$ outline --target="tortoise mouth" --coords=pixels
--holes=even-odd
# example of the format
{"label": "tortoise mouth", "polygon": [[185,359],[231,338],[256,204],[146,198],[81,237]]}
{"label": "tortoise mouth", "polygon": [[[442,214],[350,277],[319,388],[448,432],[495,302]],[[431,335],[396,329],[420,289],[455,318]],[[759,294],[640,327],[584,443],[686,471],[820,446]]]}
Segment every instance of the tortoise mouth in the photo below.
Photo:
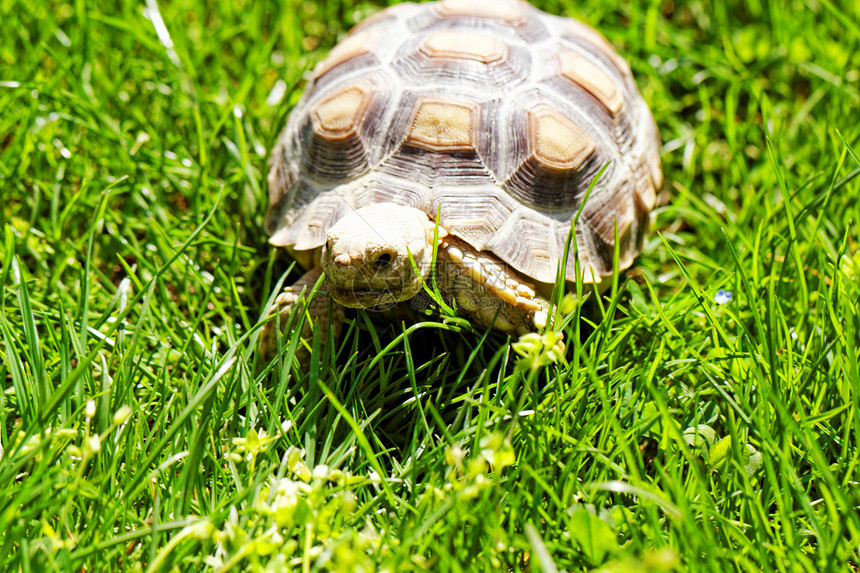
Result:
{"label": "tortoise mouth", "polygon": [[351,276],[351,280],[344,281],[334,273],[330,276],[327,272],[324,287],[334,301],[348,308],[362,308],[389,307],[395,304],[412,298],[418,294],[422,288],[420,279],[413,274],[408,277],[390,277],[383,279],[378,276],[368,277],[368,280],[355,280],[362,277]]}
{"label": "tortoise mouth", "polygon": [[335,267],[325,269],[325,287],[331,298],[345,307],[358,308],[389,307],[397,303],[414,297],[421,289],[421,280],[409,269],[394,269],[394,273],[387,269],[381,269],[374,265],[364,265],[357,268],[347,269],[349,273]]}
{"label": "tortoise mouth", "polygon": [[387,307],[412,297],[414,294],[406,293],[403,288],[393,289],[373,289],[367,290],[359,288],[340,288],[331,286],[328,290],[329,294],[333,300],[342,305],[349,308],[370,308]]}

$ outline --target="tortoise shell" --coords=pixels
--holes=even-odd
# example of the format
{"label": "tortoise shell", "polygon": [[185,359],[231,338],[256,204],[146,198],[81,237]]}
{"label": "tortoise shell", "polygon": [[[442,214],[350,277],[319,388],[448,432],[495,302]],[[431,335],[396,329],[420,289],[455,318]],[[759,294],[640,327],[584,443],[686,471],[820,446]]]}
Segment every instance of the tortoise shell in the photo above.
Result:
{"label": "tortoise shell", "polygon": [[[612,273],[616,239],[619,253],[618,269],[628,268],[640,248],[662,179],[657,127],[632,78],[630,68],[599,33],[576,20],[548,15],[519,0],[446,0],[421,4],[402,4],[383,10],[354,28],[315,69],[272,154],[269,180],[270,204],[265,223],[273,245],[289,247],[293,253],[314,252],[324,243],[326,230],[349,211],[383,201],[422,209],[442,227],[480,251],[491,253],[532,281],[554,283],[572,221],[597,173],[605,166],[576,222],[576,239],[584,282],[597,282]],[[578,280],[572,255],[566,267],[566,279]]]}

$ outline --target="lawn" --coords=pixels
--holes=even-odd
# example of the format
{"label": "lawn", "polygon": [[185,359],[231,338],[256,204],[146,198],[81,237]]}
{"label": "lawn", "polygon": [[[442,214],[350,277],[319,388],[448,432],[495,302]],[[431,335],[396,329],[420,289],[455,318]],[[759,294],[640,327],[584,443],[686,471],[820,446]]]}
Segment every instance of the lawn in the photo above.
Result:
{"label": "lawn", "polygon": [[381,7],[369,2],[43,1],[0,0],[0,568],[4,571],[742,571],[860,571],[860,205],[860,7],[855,0],[654,0],[547,0],[534,3],[549,12],[576,17],[600,29],[628,60],[662,133],[665,180],[643,253],[604,295],[564,304],[564,353],[555,350],[553,334],[517,341],[432,312],[401,324],[364,311],[351,316],[337,345],[316,341],[308,369],[291,363],[298,339],[287,335],[283,355],[266,364],[257,352],[261,313],[280,285],[299,276],[286,255],[266,245],[267,157],[303,87],[303,76],[352,25]]}

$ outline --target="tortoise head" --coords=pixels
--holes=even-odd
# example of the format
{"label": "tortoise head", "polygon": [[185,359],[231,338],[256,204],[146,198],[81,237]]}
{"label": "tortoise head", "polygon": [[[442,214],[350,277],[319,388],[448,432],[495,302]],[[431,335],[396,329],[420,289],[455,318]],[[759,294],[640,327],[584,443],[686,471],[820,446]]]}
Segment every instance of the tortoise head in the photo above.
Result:
{"label": "tortoise head", "polygon": [[[388,305],[415,297],[421,290],[421,278],[428,276],[432,262],[434,225],[423,211],[413,208],[386,203],[369,206],[350,212],[328,230],[321,257],[321,265],[325,274],[325,289],[336,302],[350,308],[368,308]],[[445,230],[439,229],[439,238],[446,236]]]}

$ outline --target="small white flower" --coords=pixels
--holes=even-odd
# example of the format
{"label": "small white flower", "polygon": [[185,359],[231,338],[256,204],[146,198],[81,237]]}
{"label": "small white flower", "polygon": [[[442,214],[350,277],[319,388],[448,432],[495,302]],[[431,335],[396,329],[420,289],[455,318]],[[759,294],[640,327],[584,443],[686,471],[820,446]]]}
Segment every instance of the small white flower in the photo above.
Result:
{"label": "small white flower", "polygon": [[732,300],[733,292],[720,289],[714,296],[714,301],[718,304],[726,304]]}

